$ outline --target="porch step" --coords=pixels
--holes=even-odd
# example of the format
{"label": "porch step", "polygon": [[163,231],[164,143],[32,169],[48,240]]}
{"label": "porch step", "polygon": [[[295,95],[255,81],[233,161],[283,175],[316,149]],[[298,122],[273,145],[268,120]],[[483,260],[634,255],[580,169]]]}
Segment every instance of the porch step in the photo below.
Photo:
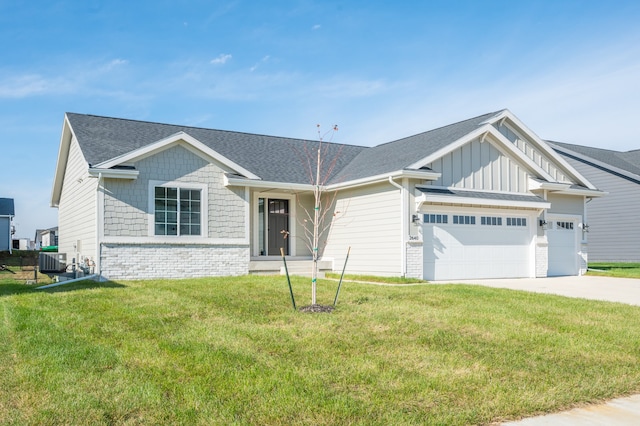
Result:
{"label": "porch step", "polygon": [[[283,275],[286,273],[282,259],[278,260],[262,260],[250,261],[249,266],[249,274],[255,274],[265,275],[274,274],[279,274]],[[290,275],[294,275],[311,276],[312,264],[311,260],[292,260],[287,260],[287,267]],[[332,261],[325,261],[318,261],[318,271],[320,277],[324,277],[324,273],[332,271]]]}

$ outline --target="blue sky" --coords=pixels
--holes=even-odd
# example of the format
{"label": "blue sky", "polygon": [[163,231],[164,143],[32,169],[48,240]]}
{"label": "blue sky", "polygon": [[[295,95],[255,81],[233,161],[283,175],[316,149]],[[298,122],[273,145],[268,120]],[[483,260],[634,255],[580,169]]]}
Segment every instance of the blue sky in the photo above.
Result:
{"label": "blue sky", "polygon": [[341,127],[334,141],[371,146],[507,107],[542,138],[619,150],[640,149],[637,125],[640,113],[640,2],[636,1],[377,1],[163,1],[40,1],[0,0],[0,127],[2,131],[0,179],[0,197],[15,198],[17,236],[33,238],[35,229],[57,225],[57,210],[48,207],[64,112],[73,112],[312,139],[316,137],[316,123]]}

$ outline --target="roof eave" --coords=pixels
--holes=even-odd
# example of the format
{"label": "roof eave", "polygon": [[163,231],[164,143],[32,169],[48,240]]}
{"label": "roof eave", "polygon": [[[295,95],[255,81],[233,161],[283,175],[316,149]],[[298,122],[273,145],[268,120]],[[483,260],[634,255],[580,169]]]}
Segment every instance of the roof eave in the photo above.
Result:
{"label": "roof eave", "polygon": [[138,170],[118,169],[105,169],[101,168],[91,167],[88,171],[89,176],[97,178],[97,177],[119,179],[125,179],[134,180],[138,178],[139,172]]}
{"label": "roof eave", "polygon": [[58,207],[61,195],[63,182],[71,143],[73,136],[73,130],[66,114],[65,114],[63,122],[63,127],[62,129],[56,166],[50,202],[50,207]]}
{"label": "roof eave", "polygon": [[418,179],[430,181],[434,181],[439,179],[441,175],[439,172],[403,169],[391,172],[343,182],[331,184],[326,187],[327,190],[338,190],[373,184],[388,181],[389,178],[396,179],[401,178]]}
{"label": "roof eave", "polygon": [[257,179],[237,178],[224,174],[224,186],[236,186],[253,188],[272,189],[277,189],[297,191],[313,191],[314,186],[309,184],[291,183],[283,182],[265,181]]}

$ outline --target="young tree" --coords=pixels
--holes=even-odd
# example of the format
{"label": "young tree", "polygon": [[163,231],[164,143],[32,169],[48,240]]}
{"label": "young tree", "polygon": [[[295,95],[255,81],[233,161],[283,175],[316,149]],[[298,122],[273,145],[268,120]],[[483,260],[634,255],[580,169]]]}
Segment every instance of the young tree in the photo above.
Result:
{"label": "young tree", "polygon": [[[316,305],[317,282],[321,240],[326,238],[339,212],[333,212],[330,207],[334,205],[337,193],[327,194],[326,185],[334,171],[342,150],[342,146],[331,151],[328,143],[332,142],[335,134],[338,130],[337,124],[323,133],[318,123],[317,127],[318,137],[318,143],[312,148],[306,145],[303,152],[299,154],[307,169],[309,180],[313,187],[313,199],[314,205],[313,212],[302,206],[306,218],[301,221],[303,225],[305,243],[312,254],[312,305]],[[327,135],[331,135],[326,142]]]}

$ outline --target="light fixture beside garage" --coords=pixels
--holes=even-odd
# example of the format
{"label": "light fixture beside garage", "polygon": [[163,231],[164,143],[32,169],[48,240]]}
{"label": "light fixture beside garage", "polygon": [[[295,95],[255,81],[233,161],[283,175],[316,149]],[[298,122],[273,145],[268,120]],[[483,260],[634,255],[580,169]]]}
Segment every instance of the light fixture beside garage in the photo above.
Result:
{"label": "light fixture beside garage", "polygon": [[539,222],[539,226],[543,229],[547,229],[548,222],[546,220],[542,219],[540,219]]}
{"label": "light fixture beside garage", "polygon": [[413,224],[418,225],[420,224],[420,215],[416,214],[413,214],[411,220]]}
{"label": "light fixture beside garage", "polygon": [[585,232],[589,232],[589,225],[585,223],[583,223],[582,225],[581,223],[582,231]]}

